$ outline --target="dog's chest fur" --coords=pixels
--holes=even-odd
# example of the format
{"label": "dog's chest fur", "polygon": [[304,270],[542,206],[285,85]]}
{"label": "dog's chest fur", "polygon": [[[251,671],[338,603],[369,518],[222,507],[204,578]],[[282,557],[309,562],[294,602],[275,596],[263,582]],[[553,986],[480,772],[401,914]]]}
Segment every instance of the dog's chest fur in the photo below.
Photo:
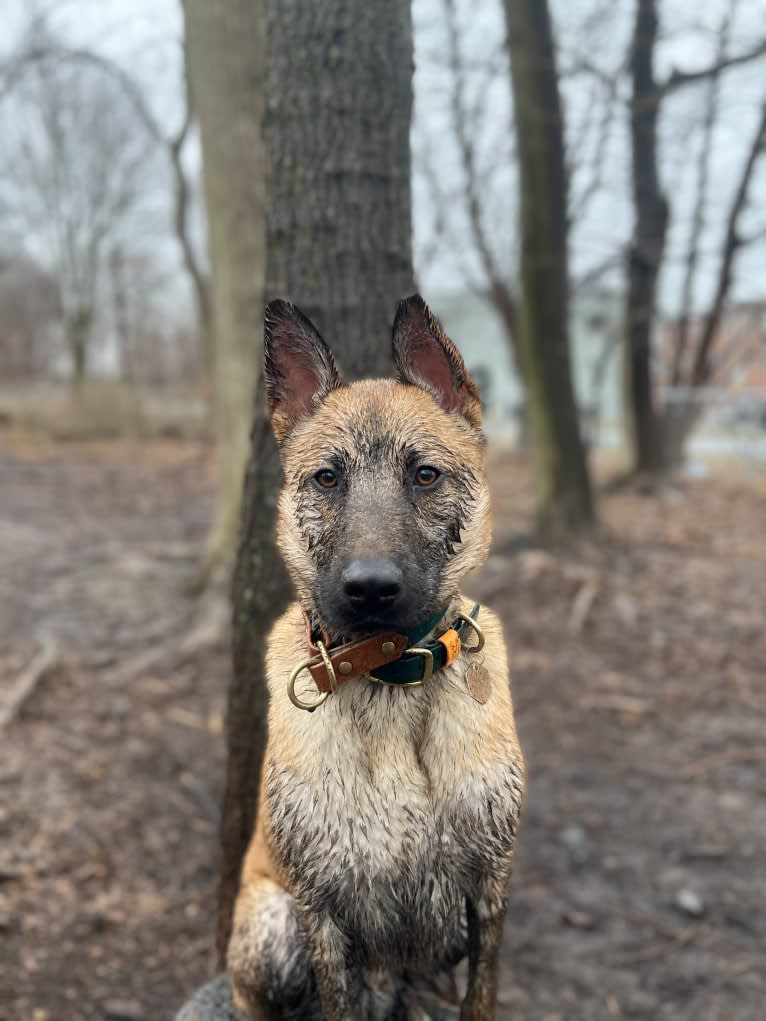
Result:
{"label": "dog's chest fur", "polygon": [[481,756],[479,735],[488,709],[472,701],[461,678],[466,666],[458,662],[429,687],[405,690],[360,683],[342,688],[316,715],[302,718],[304,756],[292,761],[270,761],[266,771],[267,830],[272,847],[294,893],[317,915],[329,915],[347,938],[350,950],[362,961],[406,962],[444,959],[458,943],[466,895],[474,895],[483,874],[512,844],[521,798],[521,768],[510,745],[497,756]]}

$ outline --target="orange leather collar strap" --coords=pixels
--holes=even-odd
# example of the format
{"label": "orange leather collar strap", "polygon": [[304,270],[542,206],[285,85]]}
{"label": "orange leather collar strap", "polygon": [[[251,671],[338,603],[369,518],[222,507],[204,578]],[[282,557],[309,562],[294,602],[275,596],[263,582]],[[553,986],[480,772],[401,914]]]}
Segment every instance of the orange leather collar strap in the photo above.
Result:
{"label": "orange leather collar strap", "polygon": [[[408,645],[408,636],[395,632],[377,634],[370,638],[344,644],[326,651],[334,671],[336,688],[345,682],[396,660],[402,656]],[[307,618],[309,636],[308,645],[311,655],[317,658],[318,662],[311,664],[308,668],[320,692],[332,691],[332,683],[324,659],[321,655],[319,647],[312,642],[310,623]]]}

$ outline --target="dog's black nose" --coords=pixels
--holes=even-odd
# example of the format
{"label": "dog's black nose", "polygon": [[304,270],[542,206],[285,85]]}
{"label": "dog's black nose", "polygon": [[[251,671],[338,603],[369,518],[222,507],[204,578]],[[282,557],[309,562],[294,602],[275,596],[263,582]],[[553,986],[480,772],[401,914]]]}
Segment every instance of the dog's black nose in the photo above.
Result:
{"label": "dog's black nose", "polygon": [[357,610],[373,613],[387,609],[394,603],[402,590],[403,576],[401,569],[391,561],[380,559],[358,559],[351,562],[342,572],[341,579],[344,593]]}

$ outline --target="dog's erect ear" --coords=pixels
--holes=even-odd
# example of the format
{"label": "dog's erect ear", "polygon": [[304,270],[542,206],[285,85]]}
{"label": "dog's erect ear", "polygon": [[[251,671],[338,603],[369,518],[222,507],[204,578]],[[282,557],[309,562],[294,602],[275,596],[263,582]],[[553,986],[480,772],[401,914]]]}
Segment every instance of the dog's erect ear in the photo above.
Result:
{"label": "dog's erect ear", "polygon": [[281,300],[274,300],[266,306],[264,330],[265,386],[268,411],[277,441],[281,443],[298,421],[311,415],[323,398],[332,390],[342,385],[342,379],[330,350],[314,325],[296,306]]}
{"label": "dog's erect ear", "polygon": [[478,388],[468,373],[460,354],[420,295],[416,294],[399,303],[393,327],[393,357],[400,379],[404,382],[426,389],[446,411],[459,413],[474,427],[481,428],[481,404]]}

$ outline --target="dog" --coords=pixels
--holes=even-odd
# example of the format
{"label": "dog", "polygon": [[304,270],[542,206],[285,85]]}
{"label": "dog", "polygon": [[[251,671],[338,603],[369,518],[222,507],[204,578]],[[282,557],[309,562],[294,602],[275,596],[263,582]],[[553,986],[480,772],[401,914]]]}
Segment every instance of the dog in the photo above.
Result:
{"label": "dog", "polygon": [[468,986],[460,1014],[461,1021],[489,1021],[496,1016],[498,961],[524,783],[524,764],[515,727],[505,643],[497,617],[459,594],[460,579],[488,556],[491,523],[480,397],[457,349],[418,294],[400,302],[392,331],[396,379],[344,382],[328,347],[313,324],[295,306],[279,300],[267,306],[264,337],[266,401],[284,472],[278,514],[278,542],[299,598],[272,627],[265,668],[270,698],[268,735],[255,831],[244,862],[227,959],[236,1008],[257,1021],[426,1018],[414,991],[431,977],[448,972],[468,953]]}

